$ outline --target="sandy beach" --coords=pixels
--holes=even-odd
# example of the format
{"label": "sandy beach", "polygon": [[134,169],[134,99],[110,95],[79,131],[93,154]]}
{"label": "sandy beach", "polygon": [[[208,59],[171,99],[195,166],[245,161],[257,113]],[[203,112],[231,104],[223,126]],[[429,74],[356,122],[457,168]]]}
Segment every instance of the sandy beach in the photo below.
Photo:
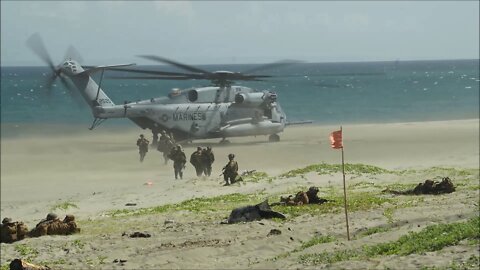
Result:
{"label": "sandy beach", "polygon": [[[324,205],[316,206],[320,212],[288,213],[286,221],[266,220],[227,225],[221,223],[234,207],[256,204],[268,198],[270,203],[278,202],[280,195],[295,193],[310,186],[320,187],[320,197],[342,193],[342,174],[338,172],[323,174],[311,171],[284,178],[282,174],[314,164],[341,164],[341,151],[331,149],[328,135],[340,127],[311,125],[289,127],[282,133],[280,142],[269,143],[266,136],[231,138],[229,144],[219,145],[217,139],[197,141],[184,146],[187,157],[199,146],[212,146],[215,156],[212,177],[197,178],[193,167],[188,163],[183,180],[174,180],[172,164],[164,165],[161,153],[151,148],[142,164],[135,141],[142,132],[151,140],[151,134],[138,128],[101,127],[91,132],[85,127],[44,126],[37,129],[4,125],[1,131],[9,133],[1,139],[1,216],[23,221],[30,229],[50,212],[75,215],[82,230],[79,234],[26,239],[12,244],[1,244],[1,266],[16,258],[27,258],[33,263],[47,265],[55,269],[216,269],[341,268],[400,269],[465,265],[474,258],[478,267],[479,243],[465,240],[437,251],[406,255],[383,255],[366,259],[359,257],[327,263],[307,261],[308,255],[343,250],[361,250],[363,246],[393,241],[410,232],[418,232],[429,225],[466,221],[478,215],[479,185],[479,119],[466,120],[383,124],[345,125],[343,131],[346,163],[370,165],[385,169],[379,173],[347,173],[348,192],[354,197],[370,191],[380,203],[352,209],[349,216],[351,241],[346,240],[344,209],[336,207],[331,211],[322,211]],[[389,186],[408,187],[428,179],[438,179],[447,176],[458,186],[454,193],[441,195],[396,196],[379,192]],[[235,153],[241,171],[252,170],[265,173],[263,178],[247,179],[242,183],[224,187],[220,174],[229,153]],[[130,238],[121,234],[135,231],[148,232],[151,238]],[[305,247],[305,243],[321,235],[333,240]],[[362,233],[372,228],[388,228],[382,232],[366,235]],[[35,250],[22,254],[17,245],[23,245]],[[233,194],[240,194],[239,203],[227,202]],[[267,236],[271,229],[278,229],[282,234]],[[208,197],[214,204],[207,207],[202,204]],[[141,209],[157,209],[147,214]],[[186,207],[187,199],[196,205]],[[170,206],[159,211],[158,206]]]}

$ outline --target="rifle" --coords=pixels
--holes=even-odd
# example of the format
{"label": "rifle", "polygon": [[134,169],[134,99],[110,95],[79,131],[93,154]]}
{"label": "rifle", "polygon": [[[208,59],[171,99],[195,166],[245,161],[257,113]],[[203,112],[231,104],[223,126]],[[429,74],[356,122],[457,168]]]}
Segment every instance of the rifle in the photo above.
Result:
{"label": "rifle", "polygon": [[255,170],[246,170],[242,172],[241,176],[247,176],[251,175],[257,171]]}
{"label": "rifle", "polygon": [[224,175],[226,167],[224,167],[223,166],[222,171],[219,176],[220,176]]}

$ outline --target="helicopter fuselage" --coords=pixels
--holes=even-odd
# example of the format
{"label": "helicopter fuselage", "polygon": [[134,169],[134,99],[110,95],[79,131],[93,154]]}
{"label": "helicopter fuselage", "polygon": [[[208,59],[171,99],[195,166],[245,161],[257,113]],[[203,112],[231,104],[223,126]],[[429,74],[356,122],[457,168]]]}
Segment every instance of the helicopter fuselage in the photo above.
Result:
{"label": "helicopter fuselage", "polygon": [[[267,135],[276,134],[282,131],[285,125],[285,115],[276,100],[276,94],[268,91],[257,92],[251,88],[240,86],[234,86],[224,89],[218,87],[207,87],[182,90],[175,89],[167,97],[163,97],[111,106],[97,106],[92,109],[96,118],[129,118],[142,128],[149,128],[154,132],[158,132],[163,129],[174,133],[175,137],[183,139],[218,138],[241,136]],[[223,101],[217,103],[209,102],[216,97],[220,97]]]}

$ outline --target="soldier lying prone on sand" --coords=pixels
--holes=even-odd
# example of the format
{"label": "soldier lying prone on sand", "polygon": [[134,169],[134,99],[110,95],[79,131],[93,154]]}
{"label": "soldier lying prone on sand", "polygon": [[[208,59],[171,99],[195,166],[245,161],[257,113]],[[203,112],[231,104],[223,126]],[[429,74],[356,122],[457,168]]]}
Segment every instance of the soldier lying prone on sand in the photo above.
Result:
{"label": "soldier lying prone on sand", "polygon": [[279,205],[292,205],[290,206],[309,204],[321,204],[328,201],[328,200],[318,197],[319,188],[313,186],[311,187],[310,187],[308,191],[304,192],[302,191],[298,192],[295,196],[291,195],[287,197],[282,197],[281,196]]}
{"label": "soldier lying prone on sand", "polygon": [[78,228],[73,215],[66,215],[63,221],[58,218],[56,214],[49,213],[45,219],[38,223],[34,229],[27,234],[31,237],[37,237],[47,235],[67,235],[75,233],[80,232],[80,228]]}

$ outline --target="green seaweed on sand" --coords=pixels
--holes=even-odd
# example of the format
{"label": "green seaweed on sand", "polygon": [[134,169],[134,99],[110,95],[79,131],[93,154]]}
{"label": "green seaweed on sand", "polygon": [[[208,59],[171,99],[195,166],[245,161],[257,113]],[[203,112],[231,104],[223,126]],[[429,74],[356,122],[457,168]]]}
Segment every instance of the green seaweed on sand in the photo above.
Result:
{"label": "green seaweed on sand", "polygon": [[425,252],[436,251],[448,246],[456,245],[460,241],[466,239],[476,239],[480,238],[480,217],[475,217],[464,222],[460,222],[445,224],[438,224],[429,226],[418,232],[410,232],[406,235],[401,236],[398,240],[389,242],[372,245],[364,245],[361,249],[343,250],[310,254],[305,254],[299,257],[300,263],[307,265],[329,264],[341,261],[350,260],[365,259],[383,255],[394,255],[405,256],[411,254],[417,254]]}

